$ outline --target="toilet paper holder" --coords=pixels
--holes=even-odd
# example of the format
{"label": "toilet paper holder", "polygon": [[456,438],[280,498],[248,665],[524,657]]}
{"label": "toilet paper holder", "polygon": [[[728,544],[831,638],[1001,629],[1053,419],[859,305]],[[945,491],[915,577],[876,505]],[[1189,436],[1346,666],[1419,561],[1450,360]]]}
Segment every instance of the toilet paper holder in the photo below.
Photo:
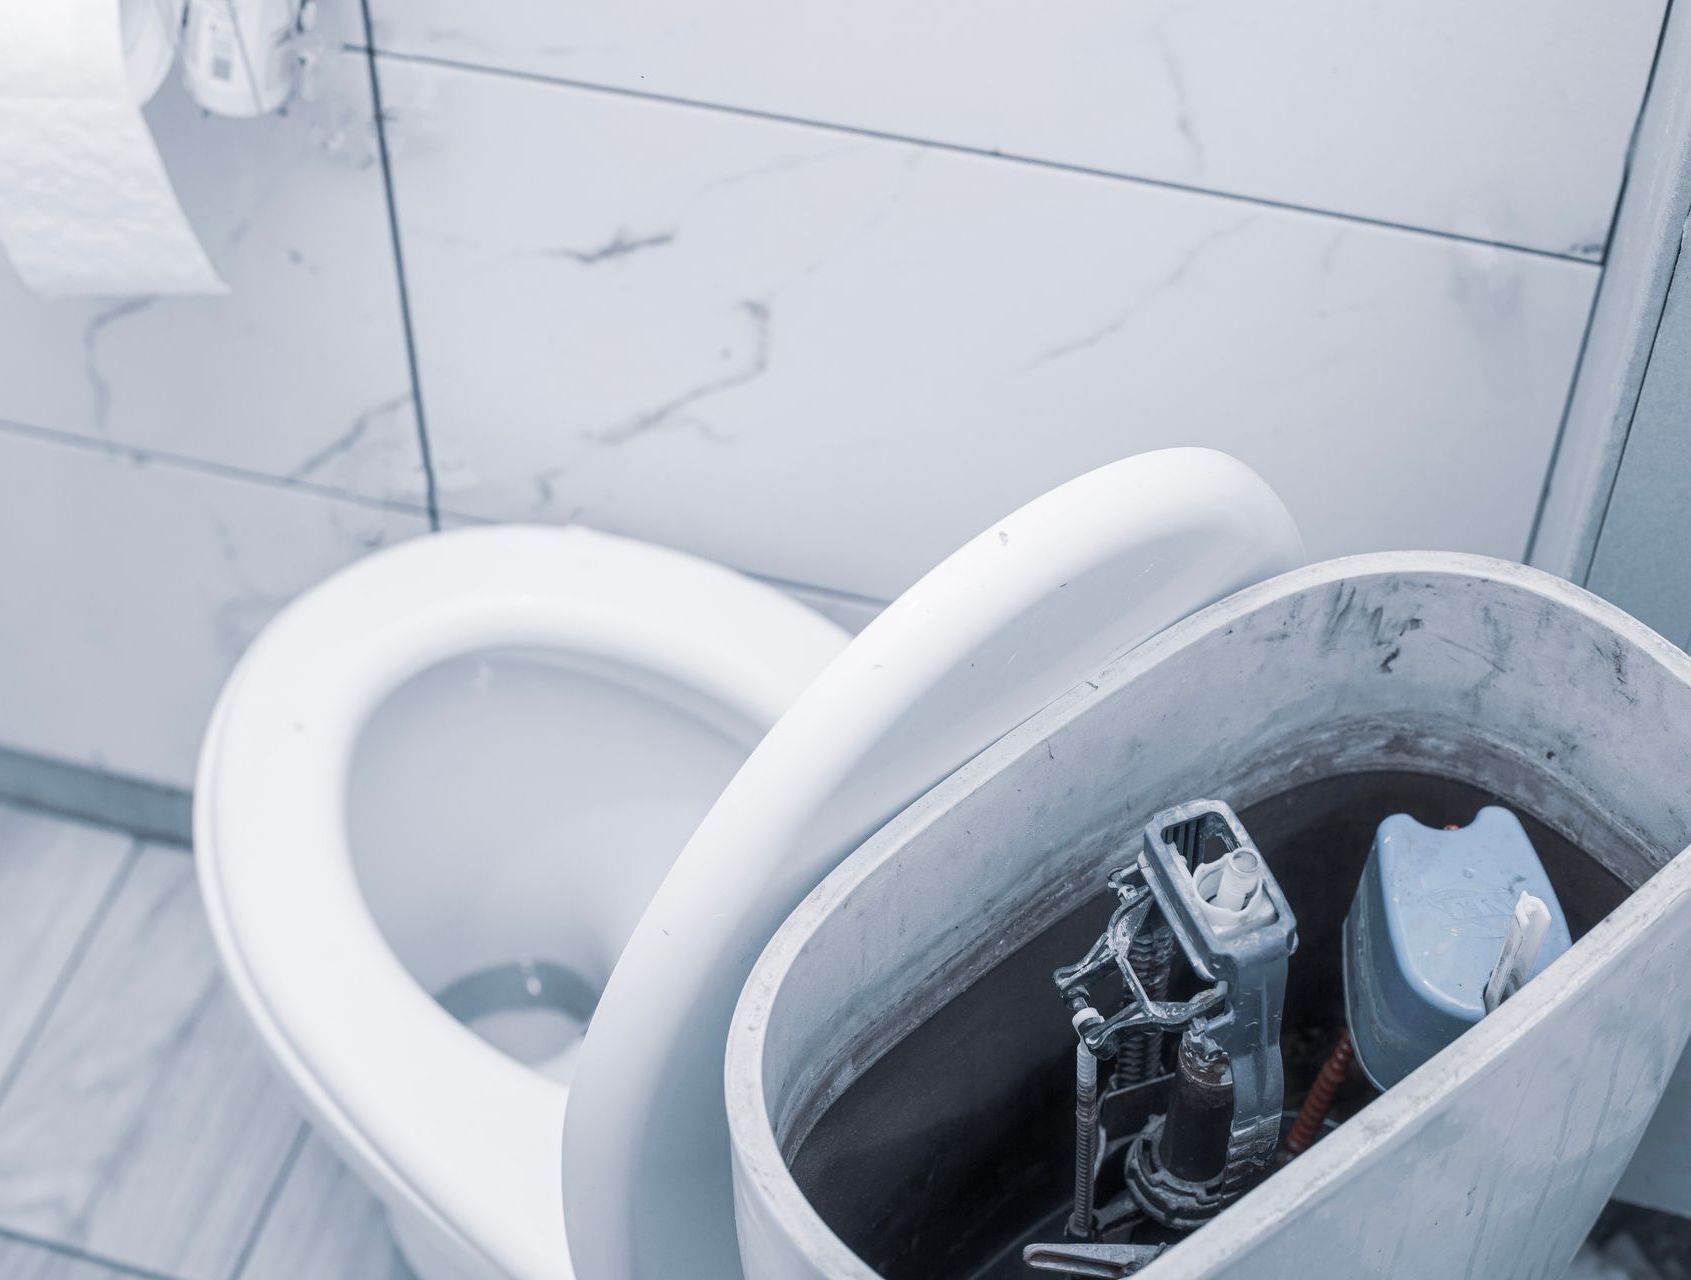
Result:
{"label": "toilet paper holder", "polygon": [[316,54],[310,41],[303,39],[315,30],[316,0],[121,0],[125,58],[136,103],[147,102],[160,87],[178,51],[181,55],[184,86],[200,106],[216,115],[251,118],[278,110],[292,97]]}

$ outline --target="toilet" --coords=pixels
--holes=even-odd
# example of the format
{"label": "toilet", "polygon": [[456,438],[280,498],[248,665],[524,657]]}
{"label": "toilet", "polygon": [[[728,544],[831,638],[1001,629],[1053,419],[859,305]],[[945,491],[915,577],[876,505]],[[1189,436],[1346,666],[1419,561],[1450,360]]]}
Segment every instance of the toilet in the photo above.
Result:
{"label": "toilet", "polygon": [[327,1139],[385,1202],[400,1248],[423,1280],[730,1280],[739,1274],[722,1072],[729,1014],[758,953],[803,896],[877,826],[1098,666],[1200,607],[1302,561],[1302,540],[1281,501],[1248,467],[1209,449],[1171,449],[1120,460],[1067,482],[985,528],[901,595],[854,640],[775,590],[687,556],[583,529],[491,528],[440,535],[367,558],[306,594],[269,625],[231,676],[206,735],[196,793],[195,840],[203,892],[225,966],[267,1049]]}
{"label": "toilet", "polygon": [[366,558],[304,594],[268,625],[227,682],[203,746],[196,787],[194,843],[202,893],[226,973],[270,1057],[320,1132],[384,1203],[403,1254],[422,1280],[559,1279],[572,1275],[561,1202],[560,1139],[577,1054],[597,1000],[640,914],[687,839],[760,738],[849,639],[845,632],[778,590],[688,555],[585,529],[506,526],[455,531],[415,540]]}

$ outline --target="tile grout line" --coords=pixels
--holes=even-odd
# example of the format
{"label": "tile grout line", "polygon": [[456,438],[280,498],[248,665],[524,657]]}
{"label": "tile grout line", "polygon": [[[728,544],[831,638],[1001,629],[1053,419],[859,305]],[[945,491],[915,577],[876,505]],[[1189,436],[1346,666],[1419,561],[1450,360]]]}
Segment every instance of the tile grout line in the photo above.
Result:
{"label": "tile grout line", "polygon": [[366,53],[374,66],[377,59],[506,78],[780,124],[898,144],[1201,197],[1452,242],[1478,248],[1510,252],[1595,269],[1602,267],[1600,259],[1429,227],[1179,182],[966,144],[929,139],[906,134],[620,86],[469,62],[440,56],[375,48],[367,25],[366,44],[344,43],[344,51]]}
{"label": "tile grout line", "polygon": [[410,380],[420,458],[424,477],[427,509],[431,532],[438,532],[441,528],[436,477],[424,406],[415,337],[398,215],[393,171],[386,133],[386,123],[380,85],[369,0],[358,0],[368,47],[364,51],[368,72],[374,123],[382,177],[406,356]]}
{"label": "tile grout line", "polygon": [[[1634,123],[1602,253],[1599,259],[1600,271],[1568,387],[1523,555],[1523,562],[1530,563],[1538,541],[1557,465],[1563,446],[1578,384],[1605,284],[1609,278],[1609,260],[1619,226],[1621,211],[1633,174],[1633,160],[1652,90],[1655,86],[1675,0],[1667,0],[1650,69]],[[1573,580],[1581,586],[1588,577],[1595,558],[1596,542],[1594,537],[1590,555]],[[1606,518],[1620,466],[1617,459],[1615,476],[1604,499],[1603,512],[1598,521],[1598,530]],[[1636,400],[1620,445],[1623,454],[1637,407]],[[1651,338],[1651,355],[1662,319],[1660,315]],[[1680,247],[1675,247],[1674,269],[1678,261]],[[1672,271],[1670,267],[1668,284],[1671,290]],[[1663,314],[1667,308],[1664,293]]]}
{"label": "tile grout line", "polygon": [[181,839],[159,832],[138,830],[135,825],[61,805],[40,803],[26,798],[19,798],[0,791],[0,806],[67,824],[112,832],[161,851],[182,853],[192,856],[192,844]]}
{"label": "tile grout line", "polygon": [[99,1266],[120,1275],[146,1280],[178,1280],[174,1275],[141,1267],[83,1249],[77,1246],[6,1227],[0,1226],[0,1237],[57,1255]]}
{"label": "tile grout line", "polygon": [[310,1133],[310,1124],[302,1120],[294,1137],[260,1206],[250,1230],[229,1273],[229,1280],[239,1280],[249,1263],[271,1214],[293,1173]]}
{"label": "tile grout line", "polygon": [[72,980],[110,914],[111,910],[133,870],[143,855],[145,844],[138,838],[132,838],[131,846],[88,920],[26,1031],[0,1079],[0,1109],[5,1102]]}
{"label": "tile grout line", "polygon": [[[191,471],[216,478],[270,487],[282,491],[297,491],[319,498],[404,515],[430,516],[427,505],[369,496],[305,481],[300,481],[170,452],[96,439],[60,429],[0,418],[0,436],[11,435],[89,452],[123,458],[142,464]],[[837,599],[843,603],[884,610],[889,601],[821,583],[801,581],[730,566],[736,572],[786,591],[811,592]],[[533,518],[483,516],[450,509],[437,511],[436,518],[447,518],[478,526],[495,526]],[[0,803],[21,804],[48,812],[61,812],[45,806],[34,806],[0,792]]]}
{"label": "tile grout line", "polygon": [[428,516],[430,510],[426,504],[378,498],[307,481],[302,481],[176,453],[103,440],[64,430],[0,417],[0,433],[124,459],[142,465],[155,465],[186,470],[214,477],[259,485],[286,492],[299,492],[315,497],[400,514]]}
{"label": "tile grout line", "polygon": [[[144,851],[193,856],[191,832],[173,834],[102,812],[93,807],[78,807],[70,803],[43,802],[29,797],[12,794],[0,786],[0,808],[37,816],[61,824],[117,834],[136,842]],[[89,775],[103,781],[130,782],[124,776],[88,769]],[[192,792],[180,791],[180,798],[191,806]],[[10,749],[0,747],[0,765]],[[30,753],[18,752],[23,757]]]}
{"label": "tile grout line", "polygon": [[[189,471],[215,478],[264,486],[284,492],[299,492],[317,498],[398,514],[430,517],[428,505],[372,497],[307,481],[300,481],[170,452],[89,437],[65,430],[0,418],[0,436],[11,435],[44,443],[130,460],[137,463]],[[754,570],[736,569],[738,573],[787,591],[810,592],[836,599],[842,603],[884,610],[889,601],[845,589],[758,573]],[[480,526],[493,526],[511,522],[507,518],[473,515],[455,509],[435,512],[436,521],[443,517]],[[24,802],[0,792],[0,802],[29,805]],[[62,812],[47,806],[31,806],[46,812]]]}
{"label": "tile grout line", "polygon": [[[427,505],[374,497],[305,481],[300,481],[171,452],[97,439],[60,429],[0,417],[0,436],[11,435],[88,452],[122,458],[142,464],[190,471],[216,478],[264,486],[286,492],[295,491],[319,498],[402,515],[429,516]],[[795,580],[744,569],[735,571],[784,590],[815,592],[847,603],[882,609],[889,601],[824,584]],[[438,516],[481,526],[493,526],[510,522],[506,518],[477,515],[450,509],[438,511]],[[0,795],[0,801],[20,803]]]}

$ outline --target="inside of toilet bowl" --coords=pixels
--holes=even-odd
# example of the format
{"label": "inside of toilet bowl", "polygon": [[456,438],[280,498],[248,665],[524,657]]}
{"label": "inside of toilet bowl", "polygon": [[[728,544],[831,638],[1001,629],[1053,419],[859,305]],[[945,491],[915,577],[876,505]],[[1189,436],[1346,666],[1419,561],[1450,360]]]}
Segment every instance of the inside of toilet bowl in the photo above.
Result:
{"label": "inside of toilet bowl", "polygon": [[576,1053],[601,994],[599,988],[574,972],[550,961],[525,958],[465,974],[433,994],[443,1009],[503,1053],[562,1083],[570,1077]]}
{"label": "inside of toilet bowl", "polygon": [[446,661],[405,682],[374,711],[355,746],[346,795],[346,824],[355,872],[370,912],[397,958],[446,1011],[505,1053],[555,1078],[565,1080],[599,994],[652,892],[761,733],[730,709],[643,672],[566,653],[500,649]]}

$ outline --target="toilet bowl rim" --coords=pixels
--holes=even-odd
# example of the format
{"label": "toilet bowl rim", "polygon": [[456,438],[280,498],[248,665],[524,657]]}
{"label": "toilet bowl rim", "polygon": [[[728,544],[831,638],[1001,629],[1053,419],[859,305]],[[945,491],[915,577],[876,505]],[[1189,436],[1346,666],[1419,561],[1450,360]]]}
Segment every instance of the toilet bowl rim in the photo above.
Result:
{"label": "toilet bowl rim", "polygon": [[[347,772],[359,733],[372,711],[406,681],[443,660],[516,646],[592,654],[659,675],[727,707],[763,730],[845,641],[845,633],[777,590],[696,558],[589,530],[503,526],[423,539],[371,557],[314,589],[284,611],[245,657],[220,698],[202,753],[195,818],[202,892],[231,982],[290,1081],[366,1171],[437,1225],[468,1241],[499,1270],[518,1275],[568,1275],[559,1188],[522,1188],[503,1198],[557,1218],[555,1239],[512,1241],[510,1202],[494,1193],[466,1214],[439,1171],[395,1151],[392,1119],[404,1110],[349,1071],[349,1046],[326,1043],[299,998],[298,952],[300,909],[314,892],[321,900],[318,921],[346,969],[345,981],[384,1005],[379,1018],[434,1054],[442,1075],[499,1095],[489,1127],[528,1147],[529,1159],[510,1163],[531,1171],[539,1160],[558,1184],[558,1136],[566,1090],[505,1058],[443,1012],[394,957],[362,898],[344,833]],[[307,890],[250,865],[231,868],[230,846],[296,858]],[[306,986],[331,1002],[338,998],[322,965],[305,963]],[[552,1135],[517,1136],[525,1120]],[[270,802],[255,819],[254,800]]]}

